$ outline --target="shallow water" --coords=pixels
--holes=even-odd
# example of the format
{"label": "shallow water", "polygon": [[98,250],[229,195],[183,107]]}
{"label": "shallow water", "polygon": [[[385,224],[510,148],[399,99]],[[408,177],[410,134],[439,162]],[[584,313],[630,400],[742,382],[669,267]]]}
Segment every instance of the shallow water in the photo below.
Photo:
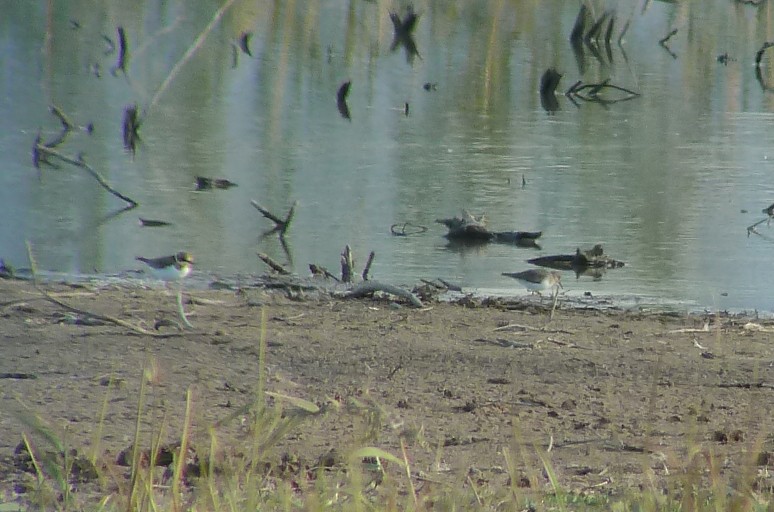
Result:
{"label": "shallow water", "polygon": [[[113,273],[140,267],[133,257],[164,255],[186,248],[196,256],[198,269],[217,275],[262,272],[266,268],[254,254],[260,250],[304,275],[310,262],[324,265],[337,274],[342,247],[351,245],[360,269],[371,250],[377,252],[371,275],[386,282],[414,284],[421,278],[441,277],[482,293],[523,294],[517,283],[499,275],[528,268],[527,258],[572,252],[601,242],[609,255],[627,264],[597,280],[564,275],[565,290],[574,297],[588,292],[634,303],[676,303],[690,308],[774,310],[769,256],[774,244],[774,228],[759,226],[760,236],[747,236],[746,227],[765,217],[760,211],[774,201],[770,177],[774,95],[762,86],[774,82],[765,53],[760,81],[755,77],[754,56],[772,30],[772,6],[752,7],[719,0],[699,4],[618,3],[611,56],[577,58],[568,41],[578,8],[570,2],[494,1],[414,4],[420,17],[413,35],[420,53],[409,63],[403,50],[390,51],[393,29],[387,13],[396,6],[381,2],[235,2],[150,108],[153,97],[215,13],[211,5],[150,1],[130,10],[118,2],[11,3],[0,33],[3,87],[0,144],[6,169],[0,175],[0,257],[17,267],[27,266],[25,239],[31,242],[41,269],[74,273]],[[80,153],[120,191],[141,203],[137,209],[117,214],[124,204],[100,188],[83,170],[67,165],[35,171],[29,154],[38,128],[46,141],[58,134],[59,122],[46,110],[53,102],[79,124],[94,123],[94,134],[72,133],[60,150],[74,156]],[[486,214],[492,230],[542,230],[541,251],[495,244],[466,250],[449,248],[435,219],[458,215],[463,208]],[[551,66],[563,73],[559,93],[580,79],[589,84],[606,80],[642,94],[636,100],[608,105],[582,102],[577,107],[561,94],[555,114],[543,110],[538,93],[540,75]],[[294,201],[300,202],[287,237],[290,261],[275,236],[260,238],[272,225],[250,206],[251,198],[282,216]],[[121,147],[122,109],[135,102],[148,110],[134,158]],[[125,27],[129,42],[128,73],[111,76],[116,59],[102,35],[115,39],[117,25]],[[226,178],[239,185],[229,190],[194,191],[195,176]],[[349,79],[351,122],[337,112],[336,90]],[[390,236],[390,225],[408,222],[428,227],[427,233],[408,237]],[[233,67],[232,44],[243,31],[250,31],[252,57],[242,53]],[[170,221],[171,228],[141,228],[138,217]],[[679,30],[667,43],[675,58],[657,42],[674,28]],[[627,19],[630,23],[621,48],[614,42]],[[730,58],[725,66],[716,58],[726,52]]]}

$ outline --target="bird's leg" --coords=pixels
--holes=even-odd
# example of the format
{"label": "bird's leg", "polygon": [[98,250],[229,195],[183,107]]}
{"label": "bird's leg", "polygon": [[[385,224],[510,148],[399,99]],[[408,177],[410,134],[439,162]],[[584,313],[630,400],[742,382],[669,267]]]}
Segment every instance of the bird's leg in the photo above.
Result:
{"label": "bird's leg", "polygon": [[182,294],[183,289],[182,280],[180,282],[177,294],[177,300],[178,312],[181,319],[186,327],[193,329],[195,327],[188,321],[183,307]]}
{"label": "bird's leg", "polygon": [[551,310],[549,316],[549,323],[552,319],[558,302],[559,289],[560,288],[556,287],[552,295],[553,302]]}

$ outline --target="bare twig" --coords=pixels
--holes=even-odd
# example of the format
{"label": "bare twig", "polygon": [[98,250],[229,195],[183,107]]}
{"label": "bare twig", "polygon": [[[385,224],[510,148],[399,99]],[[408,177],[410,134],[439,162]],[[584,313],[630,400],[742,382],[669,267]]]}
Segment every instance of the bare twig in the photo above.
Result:
{"label": "bare twig", "polygon": [[660,45],[665,46],[667,42],[668,42],[670,38],[677,34],[678,30],[679,29],[673,29],[664,37],[658,41]]}
{"label": "bare twig", "polygon": [[61,109],[55,105],[50,105],[50,112],[59,119],[62,125],[63,129],[69,131],[75,128],[75,124],[71,122]]}
{"label": "bare twig", "polygon": [[326,278],[331,278],[338,282],[339,282],[339,278],[334,275],[326,268],[319,265],[313,264],[309,264],[309,269],[313,276],[322,276]]}
{"label": "bare twig", "polygon": [[257,253],[257,256],[265,263],[275,271],[283,275],[290,275],[291,273],[283,267],[283,266],[276,262],[270,257],[264,253]]}
{"label": "bare twig", "polygon": [[139,205],[137,202],[114,189],[110,186],[101,174],[84,161],[82,153],[76,158],[66,155],[53,148],[37,143],[35,147],[36,151],[42,156],[53,156],[67,163],[84,169],[92,175],[103,188],[115,196],[128,203],[133,208]]}
{"label": "bare twig", "polygon": [[255,200],[251,200],[250,203],[255,208],[266,218],[275,223],[275,227],[265,234],[270,234],[279,231],[280,237],[284,237],[293,219],[298,201],[295,201],[286,215],[285,219],[281,219],[277,216],[273,214]]}
{"label": "bare twig", "polygon": [[362,273],[362,277],[364,281],[368,281],[368,275],[373,262],[375,256],[375,252],[371,251],[368,258],[364,269]]}

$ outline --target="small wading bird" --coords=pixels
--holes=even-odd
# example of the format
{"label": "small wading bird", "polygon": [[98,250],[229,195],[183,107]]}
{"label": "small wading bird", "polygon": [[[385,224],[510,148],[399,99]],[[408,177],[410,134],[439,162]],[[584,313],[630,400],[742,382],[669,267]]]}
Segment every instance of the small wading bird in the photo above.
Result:
{"label": "small wading bird", "polygon": [[553,294],[558,294],[558,290],[561,286],[561,273],[542,269],[530,269],[530,270],[514,273],[501,273],[505,276],[511,277],[517,280],[526,288],[532,292],[541,295],[540,292],[546,290],[551,289]]}
{"label": "small wading bird", "polygon": [[136,259],[143,262],[148,265],[151,273],[156,278],[165,281],[179,281],[189,275],[192,269],[193,257],[187,252],[181,251],[174,255],[156,258],[137,257]]}
{"label": "small wading bird", "polygon": [[137,257],[136,259],[143,262],[148,265],[151,273],[154,277],[163,281],[173,281],[179,283],[179,288],[176,295],[177,299],[178,314],[186,327],[193,328],[186,316],[183,305],[182,299],[183,279],[192,271],[193,258],[189,253],[182,251],[174,255],[164,257],[154,258]]}

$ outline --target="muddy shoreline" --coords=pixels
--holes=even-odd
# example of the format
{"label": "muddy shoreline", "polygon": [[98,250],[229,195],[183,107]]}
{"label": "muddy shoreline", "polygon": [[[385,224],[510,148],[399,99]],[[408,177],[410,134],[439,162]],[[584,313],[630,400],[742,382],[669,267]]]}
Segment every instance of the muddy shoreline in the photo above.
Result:
{"label": "muddy shoreline", "polygon": [[[418,485],[466,486],[471,478],[481,486],[508,486],[512,473],[523,477],[525,486],[538,491],[550,488],[538,452],[547,457],[563,488],[573,492],[619,495],[633,489],[675,490],[692,467],[703,485],[709,485],[708,455],[723,463],[714,469],[729,476],[751,467],[768,468],[755,482],[771,489],[774,445],[770,418],[774,416],[774,323],[744,316],[667,314],[558,308],[549,323],[547,309],[531,300],[469,299],[458,303],[428,302],[420,309],[382,299],[340,300],[322,296],[290,299],[285,293],[259,288],[186,291],[186,311],[195,331],[177,331],[174,295],[164,290],[121,285],[45,284],[45,291],[74,308],[116,318],[169,337],[151,337],[107,322],[89,322],[46,299],[27,281],[0,280],[0,331],[2,351],[0,394],[0,486],[5,499],[22,499],[29,478],[14,462],[14,450],[29,427],[21,419],[27,411],[38,415],[78,453],[97,453],[100,467],[114,467],[117,454],[133,442],[141,383],[146,379],[147,400],[140,427],[148,439],[163,425],[169,443],[180,438],[188,391],[193,405],[193,442],[208,448],[210,428],[251,402],[258,387],[260,342],[264,328],[266,344],[265,390],[330,407],[331,412],[307,422],[263,455],[272,464],[292,453],[300,465],[314,466],[329,451],[369,445],[399,454],[401,438],[406,444]],[[238,417],[214,429],[223,452],[238,450],[248,435]],[[364,425],[363,410],[374,411],[375,425]]]}

